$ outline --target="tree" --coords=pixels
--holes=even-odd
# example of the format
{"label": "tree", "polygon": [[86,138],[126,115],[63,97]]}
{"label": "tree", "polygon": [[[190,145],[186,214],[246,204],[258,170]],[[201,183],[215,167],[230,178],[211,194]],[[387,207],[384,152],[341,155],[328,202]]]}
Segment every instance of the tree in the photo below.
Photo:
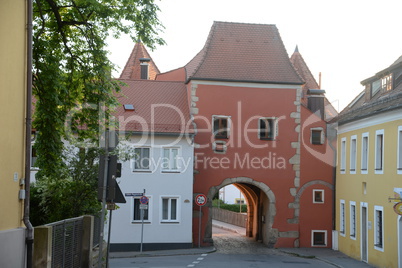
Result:
{"label": "tree", "polygon": [[64,153],[67,165],[58,172],[58,177],[44,177],[31,186],[31,208],[31,223],[35,226],[83,215],[97,215],[101,208],[101,204],[97,199],[97,187],[98,183],[97,179],[99,156],[99,150],[96,148],[80,149],[70,146],[64,149]]}
{"label": "tree", "polygon": [[[67,138],[65,128],[66,122],[73,133],[80,140],[89,140],[96,141],[99,136],[99,117],[102,107],[101,103],[110,108],[117,104],[114,93],[119,91],[121,84],[116,80],[112,79],[111,74],[114,66],[107,57],[106,45],[105,41],[110,33],[117,38],[121,33],[128,34],[134,39],[138,38],[146,45],[152,49],[158,44],[164,44],[163,40],[156,35],[163,27],[157,17],[159,9],[153,0],[35,0],[33,4],[33,28],[34,32],[33,41],[33,93],[36,99],[33,125],[37,132],[37,138],[35,145],[38,157],[36,163],[40,170],[36,177],[56,178],[60,176],[59,172],[66,168],[63,153],[63,139]],[[112,109],[105,109],[106,116]]]}

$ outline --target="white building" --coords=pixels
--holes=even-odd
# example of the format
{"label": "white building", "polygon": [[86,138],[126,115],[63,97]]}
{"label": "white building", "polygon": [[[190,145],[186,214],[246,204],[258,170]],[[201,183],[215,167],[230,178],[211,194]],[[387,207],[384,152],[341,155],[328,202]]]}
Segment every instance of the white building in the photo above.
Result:
{"label": "white building", "polygon": [[[140,249],[142,227],[143,229],[143,250],[186,248],[192,247],[193,176],[193,130],[188,108],[186,89],[184,83],[150,81],[152,80],[124,80],[128,87],[124,87],[117,114],[120,132],[129,138],[124,143],[131,149],[133,153],[130,159],[124,162],[122,166],[122,175],[118,182],[121,190],[127,201],[125,204],[118,204],[119,208],[113,212],[111,231],[111,251],[136,251]],[[144,211],[144,225],[141,219],[140,198],[139,194],[145,190],[148,201],[148,209]]]}

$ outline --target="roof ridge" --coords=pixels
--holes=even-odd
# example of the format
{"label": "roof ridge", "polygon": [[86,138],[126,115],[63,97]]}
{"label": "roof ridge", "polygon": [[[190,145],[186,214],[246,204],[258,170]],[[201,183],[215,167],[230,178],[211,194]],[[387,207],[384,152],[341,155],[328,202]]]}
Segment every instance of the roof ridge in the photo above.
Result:
{"label": "roof ridge", "polygon": [[[190,62],[202,53],[201,60],[199,61],[197,66],[195,67],[190,75],[187,74],[187,68],[185,68],[186,74],[186,78],[187,80],[191,77],[197,72],[199,68],[204,62],[206,57],[205,56],[207,53],[208,49],[210,46],[212,39],[213,36],[215,32],[217,23],[215,20],[214,22],[209,33],[206,41],[204,45],[204,46]],[[187,67],[187,64],[186,65]]]}

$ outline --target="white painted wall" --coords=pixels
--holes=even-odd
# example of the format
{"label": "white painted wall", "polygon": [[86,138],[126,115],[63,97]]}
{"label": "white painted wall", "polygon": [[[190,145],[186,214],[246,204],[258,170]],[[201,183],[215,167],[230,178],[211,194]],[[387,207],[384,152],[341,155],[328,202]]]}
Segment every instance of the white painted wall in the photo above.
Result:
{"label": "white painted wall", "polygon": [[220,189],[220,199],[224,201],[224,203],[229,204],[235,204],[235,200],[241,197],[244,201],[246,204],[246,201],[243,194],[241,192],[236,186],[232,185],[228,185]]}
{"label": "white painted wall", "polygon": [[[144,224],[144,232],[143,243],[192,243],[192,223],[193,193],[193,157],[194,149],[189,140],[184,137],[178,140],[177,137],[158,136],[152,140],[148,139],[142,142],[144,146],[151,146],[151,156],[155,161],[151,172],[133,172],[132,166],[129,161],[124,162],[122,166],[122,176],[118,181],[123,194],[130,193],[141,193],[145,188],[147,197],[149,197],[149,210],[150,220]],[[132,222],[133,216],[133,198],[125,196],[127,204],[118,204],[120,208],[113,212],[111,238],[111,243],[140,243],[141,239],[141,222]],[[180,148],[180,154],[182,161],[180,173],[168,173],[162,172],[161,165],[162,161],[158,161],[163,157],[163,146],[167,145]],[[179,221],[176,223],[166,223],[161,221],[162,217],[161,212],[162,203],[161,196],[172,196],[179,197]],[[135,137],[131,139],[131,145],[135,146],[139,142],[139,137]]]}

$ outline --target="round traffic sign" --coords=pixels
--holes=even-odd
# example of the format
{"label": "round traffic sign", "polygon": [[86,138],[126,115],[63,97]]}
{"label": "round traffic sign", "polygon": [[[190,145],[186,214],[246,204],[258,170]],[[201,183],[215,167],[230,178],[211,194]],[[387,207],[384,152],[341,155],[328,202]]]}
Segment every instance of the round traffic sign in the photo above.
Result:
{"label": "round traffic sign", "polygon": [[202,194],[198,194],[195,199],[196,204],[199,206],[203,206],[207,203],[207,199],[206,195]]}
{"label": "round traffic sign", "polygon": [[144,196],[143,195],[140,199],[140,203],[143,204],[147,204],[149,200],[148,197]]}

